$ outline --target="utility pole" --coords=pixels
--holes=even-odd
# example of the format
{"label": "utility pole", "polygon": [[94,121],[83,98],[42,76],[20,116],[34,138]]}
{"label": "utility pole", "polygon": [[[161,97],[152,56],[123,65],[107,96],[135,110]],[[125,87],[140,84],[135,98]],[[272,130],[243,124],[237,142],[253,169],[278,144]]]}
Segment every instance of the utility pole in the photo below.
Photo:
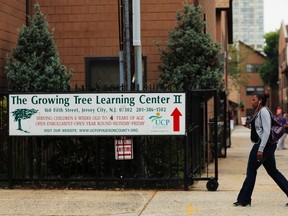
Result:
{"label": "utility pole", "polygon": [[[135,75],[133,76],[133,80],[135,77],[135,87],[139,90],[143,90],[143,82],[142,61],[141,40],[140,5],[140,0],[118,0],[119,10],[118,16],[119,22],[119,43],[120,47],[119,56],[119,78],[120,76],[119,82],[120,86],[127,86],[127,91],[131,90],[131,86],[132,78],[131,72],[132,62],[135,67]],[[132,6],[132,10],[133,16],[132,15],[133,29],[133,37],[132,37],[131,33],[130,14],[130,6]],[[133,38],[133,40],[133,44],[135,59],[131,59],[131,55],[132,51],[131,42]]]}
{"label": "utility pole", "polygon": [[131,54],[130,31],[130,19],[129,4],[129,0],[125,0],[124,10],[125,18],[124,17],[125,25],[124,23],[125,29],[125,38],[126,50],[125,54],[126,58],[126,65],[127,83],[127,90],[130,91],[131,89]]}
{"label": "utility pole", "polygon": [[124,44],[123,42],[124,38],[123,31],[123,0],[118,0],[118,20],[119,38],[119,80],[120,90],[124,90],[123,89],[125,85],[124,67],[124,53],[123,48]]}
{"label": "utility pole", "polygon": [[143,84],[142,75],[143,77],[142,70],[142,60],[141,41],[141,21],[140,23],[141,18],[140,5],[140,0],[134,0],[133,3],[133,44],[135,52],[135,62],[136,86],[138,89],[139,90],[143,90]]}

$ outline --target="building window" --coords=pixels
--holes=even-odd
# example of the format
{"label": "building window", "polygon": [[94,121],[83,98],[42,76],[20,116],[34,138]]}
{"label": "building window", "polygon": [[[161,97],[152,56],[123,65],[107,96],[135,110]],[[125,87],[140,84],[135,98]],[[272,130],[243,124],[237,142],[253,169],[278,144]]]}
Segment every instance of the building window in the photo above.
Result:
{"label": "building window", "polygon": [[251,73],[255,73],[259,72],[259,68],[260,68],[259,64],[247,64],[246,67],[246,72]]}
{"label": "building window", "polygon": [[92,58],[86,58],[85,60],[86,80],[86,84],[87,88],[88,86],[93,88],[97,85],[103,86],[104,85],[108,86],[115,85],[119,85],[119,62],[118,57],[110,57],[104,58],[98,57],[100,58],[94,57],[96,58],[90,57]]}
{"label": "building window", "polygon": [[260,94],[264,94],[264,87],[257,86],[259,87],[247,87],[246,90],[246,95],[253,95]]}
{"label": "building window", "polygon": [[263,47],[263,46],[258,44],[257,47],[257,49],[262,49]]}
{"label": "building window", "polygon": [[[120,84],[119,65],[119,58],[117,57],[88,57],[86,58],[85,59],[85,81],[86,87],[92,88],[92,89],[99,85],[100,86],[117,86]],[[144,84],[147,82],[147,76],[146,61],[147,63],[146,57],[143,57],[142,59],[143,77],[142,79]],[[131,75],[132,76],[134,75],[133,71]]]}

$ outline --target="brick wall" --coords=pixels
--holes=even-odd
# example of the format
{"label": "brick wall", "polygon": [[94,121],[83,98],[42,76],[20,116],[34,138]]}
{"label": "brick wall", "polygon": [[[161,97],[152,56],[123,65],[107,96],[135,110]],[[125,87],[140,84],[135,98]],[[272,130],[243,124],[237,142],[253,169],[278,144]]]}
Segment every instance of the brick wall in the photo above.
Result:
{"label": "brick wall", "polygon": [[16,46],[18,35],[18,29],[22,27],[25,23],[26,17],[26,6],[25,1],[13,0],[0,0],[0,87],[4,87],[7,85],[6,78],[4,71],[4,67],[6,63],[6,56],[11,53],[12,48]]}
{"label": "brick wall", "polygon": [[277,96],[278,96],[277,105],[281,107],[283,111],[287,112],[288,108],[287,100],[288,98],[288,82],[286,74],[285,74],[287,70],[287,50],[286,45],[287,47],[287,30],[288,28],[283,21],[281,24],[279,35],[278,57],[279,72],[278,74],[279,82]]}
{"label": "brick wall", "polygon": [[[38,0],[41,10],[46,16],[50,28],[54,30],[54,37],[57,48],[62,64],[66,66],[68,70],[73,68],[72,86],[76,84],[81,85],[85,84],[85,57],[118,57],[119,49],[118,7],[118,1],[111,0]],[[141,29],[142,51],[143,56],[147,57],[147,77],[148,83],[152,83],[157,80],[159,75],[158,66],[160,63],[160,53],[159,49],[164,47],[168,38],[168,31],[172,30],[176,24],[176,11],[183,9],[183,0],[141,0]],[[25,1],[9,0],[11,1],[0,0],[1,6],[1,25],[0,29],[1,33],[0,38],[1,42],[0,47],[1,50],[0,77],[3,83],[3,75],[4,59],[5,53],[10,52],[13,47],[15,47],[18,35],[17,31],[25,22],[25,12],[26,6]],[[215,0],[200,0],[194,2],[199,2],[205,14],[207,25],[206,32],[211,35],[213,40],[216,40]],[[31,0],[31,8],[36,0]],[[188,1],[193,4],[193,0]]]}
{"label": "brick wall", "polygon": [[[142,1],[141,9],[142,13],[141,21],[142,35],[143,55],[148,56],[148,79],[152,82],[156,81],[159,75],[158,66],[161,62],[159,48],[162,48],[166,46],[166,42],[168,38],[168,31],[172,30],[177,24],[176,17],[176,12],[183,9],[183,1],[179,0],[165,0],[157,1],[151,0]],[[213,0],[209,1],[205,0],[201,0],[199,3],[203,10],[205,14],[207,26],[206,30],[208,35],[209,33],[215,42],[216,33],[215,8],[215,1]],[[157,43],[159,47],[154,45]],[[191,0],[190,3],[194,3]]]}
{"label": "brick wall", "polygon": [[[117,57],[119,50],[118,27],[118,8],[117,1],[113,0],[100,1],[95,0],[91,1],[79,0],[60,1],[50,0],[39,0],[40,8],[47,16],[47,20],[51,28],[55,28],[54,36],[62,62],[68,69],[72,68],[75,71],[72,79],[72,85],[76,83],[79,85],[85,84],[85,72],[84,57]],[[157,80],[159,75],[158,66],[160,63],[160,53],[159,49],[166,45],[168,37],[168,31],[172,29],[176,24],[176,11],[183,9],[183,0],[145,0],[141,2],[141,32],[142,54],[147,57],[147,77],[148,83],[152,83]],[[214,1],[207,1],[203,0],[199,3],[203,5],[203,10],[206,10],[207,32],[215,38],[215,5]]]}
{"label": "brick wall", "polygon": [[200,0],[200,5],[202,8],[206,18],[206,27],[207,35],[208,33],[211,37],[213,42],[216,42],[216,5],[215,0]]}
{"label": "brick wall", "polygon": [[[152,82],[156,81],[159,75],[158,66],[161,63],[160,58],[160,53],[159,49],[166,47],[166,42],[168,38],[168,31],[173,29],[177,25],[176,16],[176,12],[184,7],[181,0],[163,0],[159,1],[148,0],[142,1],[141,8],[141,23],[142,49],[143,56],[147,56],[147,60],[148,64],[147,67],[149,71],[147,79]],[[156,46],[157,43],[160,46]]]}
{"label": "brick wall", "polygon": [[73,69],[72,86],[75,84],[81,85],[85,84],[85,72],[84,57],[113,57],[118,56],[119,49],[118,28],[118,10],[117,1],[113,0],[89,0],[72,0],[66,1],[48,0],[39,0],[39,4],[41,9],[46,16],[49,26],[54,29],[54,37],[62,63],[69,69]]}

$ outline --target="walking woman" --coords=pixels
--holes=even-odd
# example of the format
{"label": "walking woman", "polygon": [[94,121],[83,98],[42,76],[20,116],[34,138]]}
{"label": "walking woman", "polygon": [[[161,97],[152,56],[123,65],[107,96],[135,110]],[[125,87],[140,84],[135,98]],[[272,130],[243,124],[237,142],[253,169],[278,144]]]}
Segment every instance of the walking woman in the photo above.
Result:
{"label": "walking woman", "polygon": [[[288,197],[288,182],[286,178],[277,170],[276,165],[275,156],[274,154],[277,147],[277,143],[269,143],[268,140],[270,134],[271,126],[271,118],[270,113],[268,109],[265,105],[268,98],[269,98],[269,93],[255,95],[252,100],[252,106],[255,110],[255,113],[251,121],[250,127],[248,124],[245,126],[251,128],[250,138],[253,144],[253,146],[250,152],[247,167],[246,173],[246,177],[237,198],[237,202],[233,203],[234,206],[251,206],[251,198],[256,180],[257,170],[262,164],[270,176],[286,195]],[[288,203],[285,205],[288,206]]]}

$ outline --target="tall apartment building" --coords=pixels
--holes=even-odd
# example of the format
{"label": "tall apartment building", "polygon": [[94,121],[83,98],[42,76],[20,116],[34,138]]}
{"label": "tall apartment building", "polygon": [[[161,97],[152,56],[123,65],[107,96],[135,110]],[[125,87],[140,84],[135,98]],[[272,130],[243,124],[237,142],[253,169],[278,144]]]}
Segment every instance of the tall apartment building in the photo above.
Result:
{"label": "tall apartment building", "polygon": [[250,46],[254,49],[259,51],[263,50],[264,41],[263,37],[264,33],[264,0],[233,0],[233,37],[234,43],[241,41]]}

